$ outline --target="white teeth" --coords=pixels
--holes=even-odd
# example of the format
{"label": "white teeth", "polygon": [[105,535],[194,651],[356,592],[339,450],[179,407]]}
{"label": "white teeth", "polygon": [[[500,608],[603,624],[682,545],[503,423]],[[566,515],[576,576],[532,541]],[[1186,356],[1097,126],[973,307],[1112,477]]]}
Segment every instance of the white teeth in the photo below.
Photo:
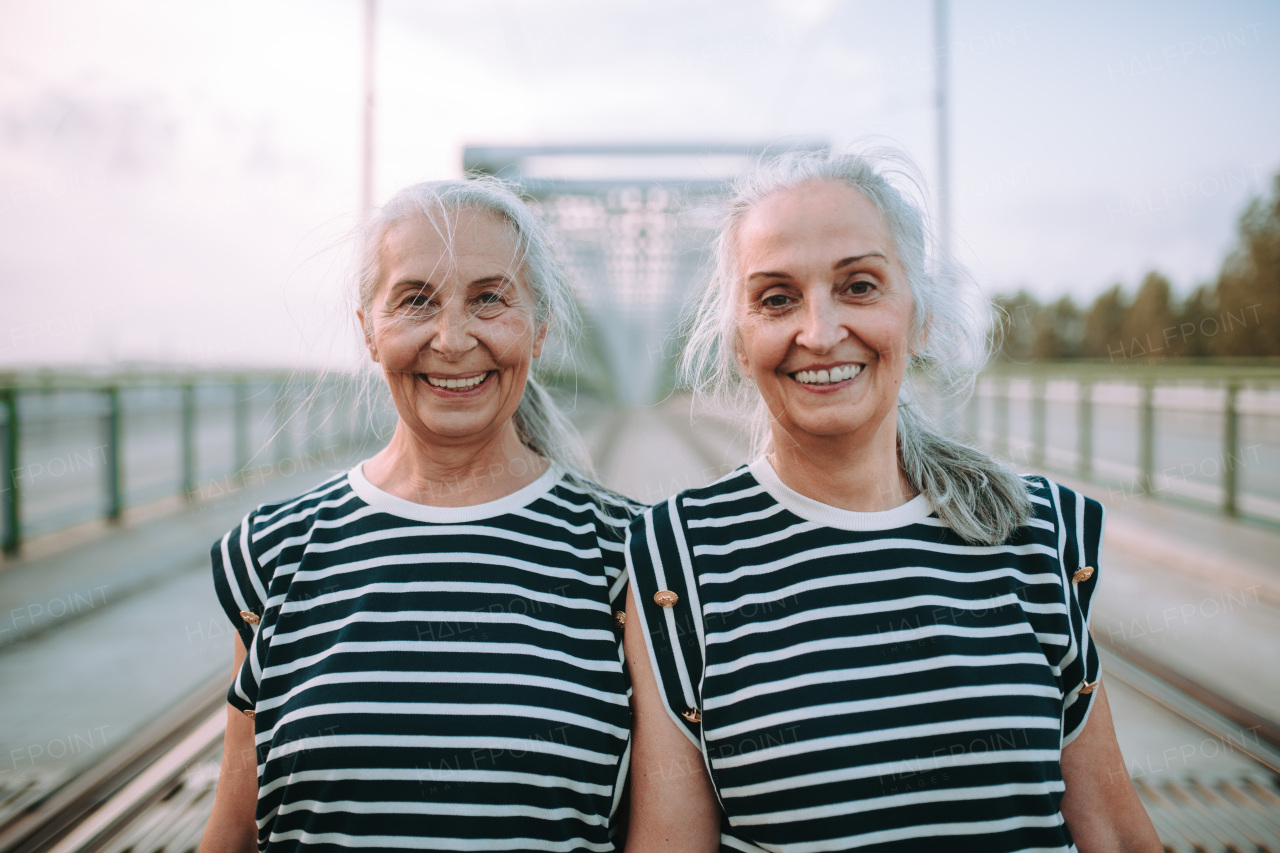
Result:
{"label": "white teeth", "polygon": [[428,384],[438,387],[453,389],[465,389],[473,387],[479,384],[485,380],[489,374],[487,372],[477,376],[461,379],[446,379],[427,376]]}
{"label": "white teeth", "polygon": [[821,385],[837,383],[851,378],[861,373],[862,365],[854,364],[849,364],[827,370],[807,371],[800,371],[793,375],[800,383]]}

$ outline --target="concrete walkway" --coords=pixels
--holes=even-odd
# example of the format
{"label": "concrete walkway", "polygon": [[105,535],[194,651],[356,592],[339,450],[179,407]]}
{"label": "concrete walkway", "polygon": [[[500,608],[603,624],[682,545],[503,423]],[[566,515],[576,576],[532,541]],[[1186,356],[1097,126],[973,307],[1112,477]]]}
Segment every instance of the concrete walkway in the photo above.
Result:
{"label": "concrete walkway", "polygon": [[[97,760],[206,680],[229,668],[232,637],[213,595],[207,556],[210,545],[256,504],[294,495],[367,454],[329,460],[161,518],[116,528],[94,539],[0,568],[0,789],[24,776],[57,779]],[[1096,637],[1121,639],[1268,718],[1280,715],[1280,531],[1053,476],[1057,480],[1102,500],[1108,509],[1106,540],[1093,628]],[[708,417],[690,421],[687,399],[673,398],[655,407],[629,412],[609,411],[586,400],[576,415],[608,486],[651,504],[678,490],[712,481],[746,458],[747,446],[734,425]],[[1132,768],[1160,766],[1174,748],[1181,760],[1193,743],[1198,754],[1163,773],[1239,773],[1248,763],[1237,757],[1209,754],[1203,734],[1118,682],[1108,688],[1124,753]]]}
{"label": "concrete walkway", "polygon": [[0,789],[16,785],[22,777],[35,776],[41,786],[50,785],[96,761],[224,669],[229,677],[233,637],[214,595],[208,554],[211,545],[256,505],[293,496],[362,457],[330,458],[292,466],[292,474],[260,482],[173,514],[111,529],[102,535],[59,551],[42,542],[43,556],[6,563],[0,574]]}

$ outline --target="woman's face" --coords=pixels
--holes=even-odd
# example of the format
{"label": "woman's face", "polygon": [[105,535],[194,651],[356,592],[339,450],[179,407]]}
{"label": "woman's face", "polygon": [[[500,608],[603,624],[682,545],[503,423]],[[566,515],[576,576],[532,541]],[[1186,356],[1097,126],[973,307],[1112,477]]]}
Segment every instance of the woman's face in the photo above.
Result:
{"label": "woman's face", "polygon": [[419,438],[433,444],[455,445],[490,439],[507,426],[522,397],[532,359],[540,355],[545,331],[536,327],[533,296],[517,264],[518,244],[514,229],[497,214],[463,209],[449,213],[455,224],[451,253],[445,240],[425,218],[413,217],[390,228],[382,248],[382,275],[367,312],[373,331],[366,337],[372,359],[381,365],[401,420]]}
{"label": "woman's face", "polygon": [[860,435],[868,439],[882,427],[896,423],[896,403],[909,354],[913,309],[911,294],[890,235],[874,205],[858,191],[838,183],[817,180],[767,196],[744,217],[736,244],[739,279],[737,356],[742,370],[754,381],[778,427],[798,441],[806,435],[825,437]]}

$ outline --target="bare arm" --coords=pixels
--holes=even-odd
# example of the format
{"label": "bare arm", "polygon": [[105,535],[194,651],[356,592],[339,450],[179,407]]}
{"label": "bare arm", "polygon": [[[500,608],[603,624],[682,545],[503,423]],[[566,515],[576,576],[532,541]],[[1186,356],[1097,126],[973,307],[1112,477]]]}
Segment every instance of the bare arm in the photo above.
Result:
{"label": "bare arm", "polygon": [[1060,808],[1080,853],[1161,853],[1162,845],[1132,784],[1117,741],[1105,689],[1100,687],[1084,729],[1062,752],[1061,767],[1066,789]]}
{"label": "bare arm", "polygon": [[[228,705],[223,757],[212,812],[201,841],[200,853],[234,853],[257,850],[257,828],[255,817],[258,792],[257,763],[253,721],[232,706]],[[238,633],[235,639],[233,679],[238,673],[247,653]]]}
{"label": "bare arm", "polygon": [[667,714],[664,709],[648,655],[640,623],[643,617],[636,605],[633,592],[628,593],[624,646],[633,685],[633,748],[631,770],[631,824],[627,845],[627,853],[712,853],[719,850],[721,813],[700,752]]}

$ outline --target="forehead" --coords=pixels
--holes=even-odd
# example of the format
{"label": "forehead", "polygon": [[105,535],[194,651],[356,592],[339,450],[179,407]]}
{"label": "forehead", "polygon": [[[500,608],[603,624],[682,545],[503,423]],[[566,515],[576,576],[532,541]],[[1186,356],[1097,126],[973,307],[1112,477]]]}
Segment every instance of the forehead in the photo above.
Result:
{"label": "forehead", "polygon": [[873,203],[857,190],[842,184],[825,181],[811,181],[772,193],[753,206],[742,219],[735,247],[740,271],[745,275],[765,267],[809,262],[824,263],[878,251],[894,259],[893,244],[882,217]]}
{"label": "forehead", "polygon": [[517,231],[506,219],[491,211],[464,209],[440,212],[429,218],[425,215],[413,215],[394,224],[384,238],[381,252],[382,264],[388,275],[409,271],[429,276],[430,270],[459,271],[464,279],[471,270],[509,273],[515,265],[519,249]]}

